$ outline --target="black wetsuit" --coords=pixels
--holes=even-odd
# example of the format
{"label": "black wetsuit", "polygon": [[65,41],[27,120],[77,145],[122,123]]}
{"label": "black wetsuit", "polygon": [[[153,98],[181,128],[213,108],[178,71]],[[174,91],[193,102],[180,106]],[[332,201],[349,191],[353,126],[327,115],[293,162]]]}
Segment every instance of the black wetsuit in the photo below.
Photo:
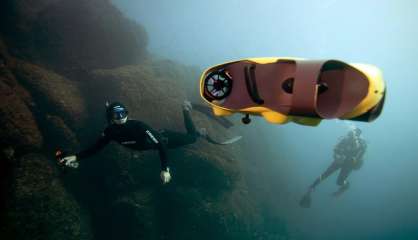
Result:
{"label": "black wetsuit", "polygon": [[76,154],[79,159],[86,158],[96,153],[111,141],[115,141],[122,145],[131,149],[140,151],[153,149],[157,149],[159,152],[161,163],[161,169],[166,171],[168,167],[167,153],[166,148],[175,148],[196,142],[198,135],[190,115],[189,111],[183,111],[185,126],[188,134],[167,130],[165,129],[157,131],[153,129],[143,122],[136,120],[129,120],[122,124],[112,124],[107,127],[100,138],[96,142],[94,145]]}
{"label": "black wetsuit", "polygon": [[351,136],[347,136],[338,143],[334,149],[334,160],[331,165],[327,168],[325,172],[320,175],[314,182],[311,186],[312,190],[314,188],[322,181],[338,170],[341,169],[337,179],[337,183],[340,187],[346,184],[346,180],[353,169],[358,169],[362,162],[362,158],[366,150],[367,146],[365,140],[361,138],[358,139],[358,142],[356,142],[355,138]]}

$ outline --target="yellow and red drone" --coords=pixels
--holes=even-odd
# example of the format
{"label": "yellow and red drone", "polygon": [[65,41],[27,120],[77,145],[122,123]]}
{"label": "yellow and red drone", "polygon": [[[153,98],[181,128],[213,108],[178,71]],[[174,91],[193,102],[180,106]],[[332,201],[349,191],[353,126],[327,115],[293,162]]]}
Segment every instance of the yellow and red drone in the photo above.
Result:
{"label": "yellow and red drone", "polygon": [[311,126],[317,126],[324,119],[341,119],[368,122],[375,120],[381,113],[383,108],[386,90],[381,71],[377,67],[367,64],[350,64],[336,60],[310,60],[286,57],[273,57],[269,58],[249,58],[225,63],[208,68],[203,73],[200,80],[200,93],[202,97],[212,108],[215,116],[227,116],[237,112],[246,115],[242,120],[246,124],[250,122],[250,115],[262,116],[269,122],[277,124],[284,124],[288,122]]}

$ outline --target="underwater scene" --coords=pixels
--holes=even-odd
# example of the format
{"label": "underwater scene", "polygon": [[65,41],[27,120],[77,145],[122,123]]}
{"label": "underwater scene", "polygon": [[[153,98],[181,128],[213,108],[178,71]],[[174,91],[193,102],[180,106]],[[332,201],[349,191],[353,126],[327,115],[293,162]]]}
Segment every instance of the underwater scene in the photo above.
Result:
{"label": "underwater scene", "polygon": [[418,0],[369,1],[305,0],[285,1],[211,0],[154,0],[1,0],[0,5],[0,240],[37,240],[221,240],[418,240],[418,234],[418,109],[417,105],[418,73]]}

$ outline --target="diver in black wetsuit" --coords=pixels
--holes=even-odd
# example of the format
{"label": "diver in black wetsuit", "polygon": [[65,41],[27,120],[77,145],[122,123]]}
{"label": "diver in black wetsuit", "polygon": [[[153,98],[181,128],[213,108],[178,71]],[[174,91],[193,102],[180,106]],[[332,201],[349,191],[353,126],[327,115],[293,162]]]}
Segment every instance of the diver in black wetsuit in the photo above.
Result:
{"label": "diver in black wetsuit", "polygon": [[62,165],[73,168],[78,168],[80,159],[86,158],[96,153],[111,141],[115,141],[124,146],[139,151],[153,149],[158,149],[161,162],[161,179],[164,184],[170,182],[171,178],[170,170],[168,166],[167,153],[166,148],[174,148],[194,143],[204,132],[200,133],[196,130],[190,114],[192,107],[190,102],[185,101],[183,107],[184,123],[188,134],[167,130],[156,131],[143,122],[136,120],[128,120],[128,111],[124,105],[116,102],[111,104],[106,104],[106,112],[110,125],[104,131],[101,137],[97,140],[95,144],[88,148],[74,155],[64,157],[59,161]]}
{"label": "diver in black wetsuit", "polygon": [[360,169],[363,164],[363,156],[367,148],[366,142],[361,136],[361,129],[356,128],[351,131],[335,146],[334,151],[334,160],[327,170],[318,177],[309,188],[307,193],[304,196],[300,202],[300,206],[305,208],[310,207],[311,198],[311,194],[320,183],[336,171],[340,170],[337,180],[337,185],[339,185],[339,189],[332,194],[335,196],[339,196],[349,188],[349,183],[347,179],[351,171]]}

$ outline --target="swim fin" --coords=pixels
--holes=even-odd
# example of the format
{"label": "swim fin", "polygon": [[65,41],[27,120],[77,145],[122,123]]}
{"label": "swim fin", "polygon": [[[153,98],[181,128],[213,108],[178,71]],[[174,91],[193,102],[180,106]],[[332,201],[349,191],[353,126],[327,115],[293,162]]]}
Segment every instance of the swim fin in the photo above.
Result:
{"label": "swim fin", "polygon": [[198,111],[206,115],[206,116],[222,125],[225,128],[230,128],[235,125],[231,122],[231,121],[224,117],[219,117],[214,115],[213,112],[212,108],[202,104],[192,103],[191,103],[194,110]]}
{"label": "swim fin", "polygon": [[311,193],[310,191],[306,193],[301,200],[299,204],[301,206],[299,207],[306,208],[310,208],[311,204]]}
{"label": "swim fin", "polygon": [[207,134],[204,138],[209,142],[213,144],[220,145],[227,145],[232,144],[238,141],[243,137],[241,136],[236,136],[232,138],[222,142],[217,141],[212,138],[208,135]]}

